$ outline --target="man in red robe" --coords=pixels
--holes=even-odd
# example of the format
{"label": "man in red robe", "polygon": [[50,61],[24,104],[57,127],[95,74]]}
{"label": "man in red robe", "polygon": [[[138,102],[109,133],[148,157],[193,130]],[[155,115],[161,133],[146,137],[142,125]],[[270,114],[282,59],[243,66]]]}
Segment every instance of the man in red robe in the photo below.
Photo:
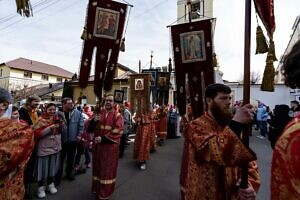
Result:
{"label": "man in red robe", "polygon": [[159,108],[157,112],[158,118],[159,119],[157,123],[158,123],[157,128],[157,130],[158,144],[161,145],[163,144],[167,137],[167,109],[163,106]]}
{"label": "man in red robe", "polygon": [[4,117],[4,113],[8,108],[9,103],[11,99],[9,92],[2,88],[0,88],[0,199],[20,200],[24,199],[25,190],[24,187],[24,173],[25,167],[29,159],[33,149],[34,145],[34,138],[33,133],[27,123],[14,120],[7,118],[8,116]]}
{"label": "man in red robe", "polygon": [[[273,153],[272,165],[271,178],[271,200],[293,200],[300,199],[300,133],[300,114],[298,113],[292,121],[288,124],[280,137],[277,141]],[[294,46],[290,52],[285,58],[283,62],[282,68],[285,81],[286,85],[292,88],[300,88],[300,74],[299,70],[300,64],[300,39]]]}
{"label": "man in red robe", "polygon": [[[252,105],[246,105],[240,108],[232,118],[230,88],[222,84],[212,84],[207,87],[205,93],[205,98],[208,110],[205,114],[188,124],[187,128],[184,133],[185,140],[180,178],[181,188],[182,200],[200,200],[204,199],[225,200],[231,200],[235,199],[246,200],[254,200],[256,192],[259,186],[260,180],[257,170],[256,163],[251,161],[257,160],[255,154],[241,142],[240,135],[244,125],[249,124],[253,117]],[[248,188],[244,189],[239,187],[241,174],[240,173],[240,167],[248,164],[249,168],[249,183]]]}
{"label": "man in red robe", "polygon": [[151,133],[151,121],[149,116],[145,114],[140,115],[142,116],[136,116],[135,122],[136,121],[137,122],[137,126],[134,144],[133,158],[137,160],[138,167],[142,170],[146,170],[146,161],[149,160],[150,145]]}
{"label": "man in red robe", "polygon": [[99,120],[96,122],[94,132],[93,155],[93,172],[92,191],[97,195],[98,199],[105,200],[109,199],[112,194],[114,190],[116,179],[118,162],[119,154],[119,147],[120,139],[123,129],[124,122],[121,114],[115,111],[114,110],[114,99],[113,95],[109,94],[105,96],[105,103],[104,108],[100,110]]}
{"label": "man in red robe", "polygon": [[151,111],[150,120],[150,133],[151,131],[150,138],[150,153],[154,153],[156,150],[156,132],[157,134],[156,126],[157,114],[155,110],[153,110]]}

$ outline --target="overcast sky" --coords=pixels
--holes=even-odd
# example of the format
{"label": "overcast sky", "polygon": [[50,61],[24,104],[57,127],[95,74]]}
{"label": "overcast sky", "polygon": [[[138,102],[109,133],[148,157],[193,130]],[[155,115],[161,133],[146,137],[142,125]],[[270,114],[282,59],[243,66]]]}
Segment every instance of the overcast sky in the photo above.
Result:
{"label": "overcast sky", "polygon": [[[82,41],[80,38],[85,20],[86,8],[88,0],[31,0],[33,7],[34,17],[30,18],[24,18],[16,14],[16,10],[15,1],[7,0],[0,0],[0,63],[22,57],[43,62],[61,67],[72,72],[78,72],[80,59],[82,48]],[[169,57],[172,55],[169,30],[165,27],[176,21],[177,15],[177,0],[125,0],[135,6],[131,9],[126,35],[126,52],[120,52],[119,64],[120,63],[136,71],[138,70],[138,61],[141,60],[143,68],[148,68],[150,60],[150,52],[153,51],[153,63],[154,67],[159,67],[167,65]],[[219,0],[214,0],[214,15],[217,19],[215,35],[215,47],[221,69],[224,73],[223,79],[233,81],[242,78],[243,68],[244,18],[244,1],[240,0],[233,0],[229,1]],[[300,0],[291,0],[285,1],[279,0],[275,0],[275,12],[276,28],[274,37],[277,56],[279,58],[286,48],[292,32],[292,26],[296,18],[300,13]],[[252,44],[251,71],[256,71],[262,74],[265,63],[266,55],[254,55],[255,47],[255,38],[256,22],[254,12],[254,7],[252,7]],[[274,62],[276,69],[278,63]]]}

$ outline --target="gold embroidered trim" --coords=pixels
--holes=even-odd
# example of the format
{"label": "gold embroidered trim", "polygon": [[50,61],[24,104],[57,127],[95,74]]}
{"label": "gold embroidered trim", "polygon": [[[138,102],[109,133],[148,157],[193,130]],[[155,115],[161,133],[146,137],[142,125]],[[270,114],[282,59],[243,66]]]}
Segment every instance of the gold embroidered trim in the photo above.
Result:
{"label": "gold embroidered trim", "polygon": [[219,155],[219,150],[217,149],[219,149],[216,141],[214,140],[217,138],[213,138],[210,142],[212,149],[211,147],[212,153],[214,156],[218,164],[223,165],[225,165],[225,163],[221,157],[220,153]]}
{"label": "gold embroidered trim", "polygon": [[299,126],[300,124],[296,122],[296,123],[289,127],[285,132],[285,134],[289,134],[294,132],[299,129]]}
{"label": "gold embroidered trim", "polygon": [[111,184],[115,182],[117,180],[115,179],[111,179],[107,180],[99,179],[99,178],[94,176],[93,179],[94,180],[100,182],[100,184]]}
{"label": "gold embroidered trim", "polygon": [[105,125],[101,125],[100,128],[101,129],[108,130],[112,130],[112,126],[107,125],[103,126]]}
{"label": "gold embroidered trim", "polygon": [[120,133],[121,130],[116,128],[117,129],[113,129],[112,132],[113,133]]}
{"label": "gold embroidered trim", "polygon": [[295,123],[286,129],[281,137],[281,138],[278,142],[278,144],[281,148],[286,149],[286,147],[288,143],[287,139],[290,137],[290,134],[298,130],[299,129],[299,125],[300,125],[296,119],[295,122]]}

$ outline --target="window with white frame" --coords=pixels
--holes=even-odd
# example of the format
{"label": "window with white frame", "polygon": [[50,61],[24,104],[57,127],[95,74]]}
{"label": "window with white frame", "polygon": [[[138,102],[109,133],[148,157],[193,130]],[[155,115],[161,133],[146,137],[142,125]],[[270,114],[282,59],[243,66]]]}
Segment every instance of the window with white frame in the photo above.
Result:
{"label": "window with white frame", "polygon": [[191,7],[191,19],[198,19],[204,16],[204,0],[202,0],[198,1],[192,2]]}
{"label": "window with white frame", "polygon": [[57,77],[57,82],[60,82],[61,83],[63,79],[61,77]]}
{"label": "window with white frame", "polygon": [[32,72],[28,71],[24,71],[24,78],[32,78]]}
{"label": "window with white frame", "polygon": [[49,76],[46,74],[42,74],[41,79],[44,80],[48,81],[49,80]]}

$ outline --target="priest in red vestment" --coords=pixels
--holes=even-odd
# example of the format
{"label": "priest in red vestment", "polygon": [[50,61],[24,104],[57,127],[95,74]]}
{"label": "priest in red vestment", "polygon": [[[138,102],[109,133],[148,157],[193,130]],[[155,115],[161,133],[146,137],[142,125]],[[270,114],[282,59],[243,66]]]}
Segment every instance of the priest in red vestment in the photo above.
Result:
{"label": "priest in red vestment", "polygon": [[149,116],[145,114],[140,115],[142,116],[136,116],[135,122],[136,121],[137,122],[137,126],[134,144],[134,151],[133,158],[137,160],[138,167],[142,170],[146,170],[146,161],[149,160],[150,145],[151,133],[151,121]]}
{"label": "priest in red vestment", "polygon": [[[105,96],[105,103],[104,108],[100,110],[99,118],[94,125],[94,132],[93,155],[93,170],[92,191],[96,194],[98,199],[105,200],[109,199],[112,194],[114,190],[116,179],[118,163],[119,153],[119,147],[120,139],[123,129],[124,122],[121,114],[115,111],[114,110],[114,99],[113,95],[109,94]],[[92,123],[89,124],[92,126]]]}
{"label": "priest in red vestment", "polygon": [[[246,105],[238,110],[232,118],[231,99],[231,88],[222,84],[212,84],[207,87],[205,93],[205,98],[208,110],[205,114],[189,123],[184,133],[185,140],[180,178],[182,200],[203,200],[207,199],[220,200],[232,200],[236,199],[245,200],[254,200],[260,184],[260,179],[255,161],[257,156],[253,152],[241,142],[240,135],[244,125],[249,124],[253,117],[252,105]],[[248,188],[244,189],[239,187],[241,174],[240,167],[248,164],[249,168]]]}
{"label": "priest in red vestment", "polygon": [[167,108],[163,108],[165,107],[163,106],[159,108],[157,112],[158,118],[159,119],[157,123],[158,123],[157,128],[157,137],[159,141],[158,141],[159,143],[157,144],[161,145],[163,144],[167,137]]}
{"label": "priest in red vestment", "polygon": [[5,115],[6,110],[7,111],[11,97],[9,93],[4,89],[0,87],[0,199],[7,200],[7,199],[14,200],[20,200],[24,199],[25,190],[24,185],[24,173],[25,167],[28,161],[33,149],[34,145],[34,137],[33,132],[27,123],[11,119],[10,120],[10,116]]}
{"label": "priest in red vestment", "polygon": [[[296,200],[300,199],[300,114],[298,113],[295,117],[286,127],[282,134],[277,141],[274,149],[273,154],[271,176],[271,200]],[[300,65],[300,40],[296,42],[289,54],[284,58],[282,67],[283,75],[285,79],[285,83],[288,87],[295,88],[300,88],[300,73],[299,69]]]}

